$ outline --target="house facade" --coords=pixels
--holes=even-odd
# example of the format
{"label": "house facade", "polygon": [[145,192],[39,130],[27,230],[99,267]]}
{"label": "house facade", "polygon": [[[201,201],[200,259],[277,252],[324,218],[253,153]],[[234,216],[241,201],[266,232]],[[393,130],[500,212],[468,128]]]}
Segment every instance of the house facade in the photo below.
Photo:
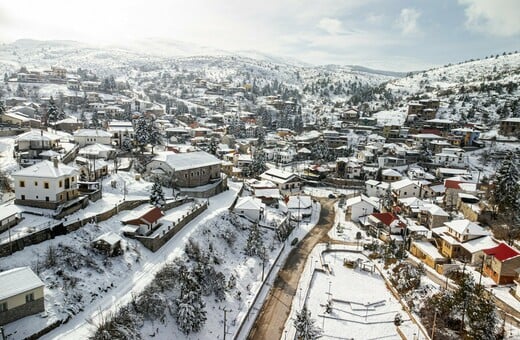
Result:
{"label": "house facade", "polygon": [[81,147],[88,145],[99,144],[110,145],[111,143],[112,134],[103,130],[93,129],[82,129],[74,132],[74,141]]}
{"label": "house facade", "polygon": [[498,284],[508,284],[513,283],[516,277],[518,268],[520,270],[520,252],[504,243],[500,243],[498,246],[484,250],[485,256],[483,267],[483,273],[491,278]]}
{"label": "house facade", "polygon": [[12,174],[14,180],[15,194],[16,198],[14,203],[22,205],[51,209],[56,209],[59,205],[78,197],[79,193],[77,184],[79,172],[76,168],[60,164],[57,160],[49,161],[45,160],[31,166],[18,171]]}
{"label": "house facade", "polygon": [[176,186],[190,188],[206,185],[221,178],[220,174],[222,161],[207,152],[201,151],[197,152],[180,153],[166,152],[161,153],[148,163],[146,167],[148,172],[154,172],[161,173],[168,176],[172,176]]}

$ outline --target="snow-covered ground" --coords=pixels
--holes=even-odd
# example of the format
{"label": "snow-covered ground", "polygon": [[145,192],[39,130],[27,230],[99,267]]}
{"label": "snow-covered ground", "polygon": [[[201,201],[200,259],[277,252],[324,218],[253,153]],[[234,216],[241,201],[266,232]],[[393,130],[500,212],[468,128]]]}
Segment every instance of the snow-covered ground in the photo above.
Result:
{"label": "snow-covered ground", "polygon": [[[306,304],[318,326],[322,329],[324,339],[350,338],[357,339],[383,338],[400,339],[394,324],[395,314],[401,314],[403,322],[399,329],[411,340],[417,332],[417,327],[402,309],[401,305],[386,288],[385,282],[377,271],[372,272],[359,269],[349,269],[342,264],[344,260],[355,261],[360,259],[367,264],[367,268],[373,268],[370,260],[360,253],[355,252],[356,246],[340,246],[332,245],[333,252],[325,252],[325,245],[318,245],[312,252],[299,284],[297,296],[284,330],[288,338],[294,338],[295,330],[293,323],[297,312]],[[325,312],[325,307],[330,296],[333,300],[331,314]]]}

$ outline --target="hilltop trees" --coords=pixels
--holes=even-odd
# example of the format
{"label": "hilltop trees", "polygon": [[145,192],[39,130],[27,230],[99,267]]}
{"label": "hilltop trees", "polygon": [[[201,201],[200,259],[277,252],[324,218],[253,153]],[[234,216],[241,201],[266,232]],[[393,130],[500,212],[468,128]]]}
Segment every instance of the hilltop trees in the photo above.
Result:
{"label": "hilltop trees", "polygon": [[49,104],[47,110],[47,121],[50,122],[55,122],[60,119],[59,117],[60,115],[58,109],[52,96],[51,96],[49,100]]}

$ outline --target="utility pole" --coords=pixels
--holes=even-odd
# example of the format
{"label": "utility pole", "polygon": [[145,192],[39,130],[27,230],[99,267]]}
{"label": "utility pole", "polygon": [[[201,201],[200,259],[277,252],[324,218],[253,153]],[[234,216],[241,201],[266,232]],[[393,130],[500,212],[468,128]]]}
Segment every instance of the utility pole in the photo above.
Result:
{"label": "utility pole", "polygon": [[224,307],[225,308],[220,308],[224,313],[224,319],[223,336],[223,340],[227,339],[226,338],[227,331],[226,327],[227,319],[227,314],[228,312],[232,312],[232,310],[228,310]]}
{"label": "utility pole", "polygon": [[431,340],[434,340],[435,331],[436,321],[437,315],[437,311],[435,311],[433,322],[432,329]]}

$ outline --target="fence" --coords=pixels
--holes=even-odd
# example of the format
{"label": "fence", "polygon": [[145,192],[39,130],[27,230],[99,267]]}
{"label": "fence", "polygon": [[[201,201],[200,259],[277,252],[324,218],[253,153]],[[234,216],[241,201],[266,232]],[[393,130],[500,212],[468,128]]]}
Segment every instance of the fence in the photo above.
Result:
{"label": "fence", "polygon": [[172,226],[168,227],[168,229],[164,231],[162,235],[156,235],[155,237],[139,236],[131,236],[138,240],[147,248],[154,252],[158,250],[176,234],[187,224],[203,212],[208,207],[208,203],[204,202],[203,204],[192,211],[185,216],[177,223],[172,223]]}
{"label": "fence", "polygon": [[258,301],[260,295],[265,286],[268,284],[268,279],[276,266],[279,260],[285,249],[286,243],[284,242],[281,249],[271,267],[265,277],[266,278],[262,283],[246,313],[242,320],[242,321],[235,334],[233,338],[235,340],[237,340],[243,331],[245,332],[244,326],[246,325],[249,320],[250,315],[255,306]]}
{"label": "fence", "polygon": [[60,222],[28,235],[10,241],[0,245],[0,257],[5,257],[17,251],[23,250],[25,247],[40,243],[60,235],[65,235],[82,227],[86,224],[93,221],[95,222],[104,221],[112,217],[122,210],[131,210],[145,203],[149,203],[149,200],[136,200],[134,201],[125,201],[111,209],[103,212],[99,214],[67,223]]}

